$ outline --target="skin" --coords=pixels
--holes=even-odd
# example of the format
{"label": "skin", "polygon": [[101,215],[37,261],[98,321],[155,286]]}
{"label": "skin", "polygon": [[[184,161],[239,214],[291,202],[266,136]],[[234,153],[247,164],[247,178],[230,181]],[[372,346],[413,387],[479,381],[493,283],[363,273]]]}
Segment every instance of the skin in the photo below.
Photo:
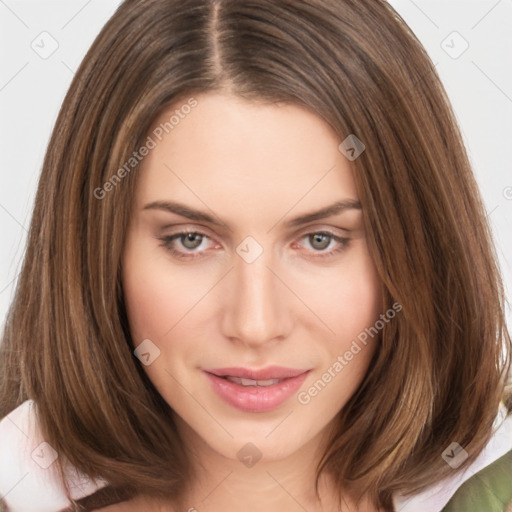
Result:
{"label": "skin", "polygon": [[[124,291],[134,347],[149,338],[161,353],[145,370],[160,393],[174,410],[176,423],[198,469],[198,480],[190,485],[185,509],[204,512],[226,510],[282,512],[334,510],[334,490],[327,475],[321,478],[321,504],[313,494],[314,469],[334,418],[362,382],[376,347],[371,341],[306,405],[299,403],[296,394],[276,409],[266,412],[243,412],[224,402],[213,390],[201,369],[240,366],[258,369],[271,365],[311,370],[300,391],[308,390],[350,347],[353,340],[382,314],[381,284],[367,246],[361,209],[349,209],[329,217],[291,228],[288,220],[346,199],[359,200],[350,163],[338,149],[341,140],[318,115],[295,105],[250,103],[227,94],[196,95],[198,105],[142,160],[122,262]],[[178,202],[223,220],[223,227],[144,206],[157,200]],[[235,250],[248,235],[254,238],[264,251],[256,260],[248,264]],[[251,468],[244,466],[236,454],[248,442],[255,444],[263,457]],[[161,510],[155,503],[139,499],[104,510]],[[160,239],[184,230],[197,231],[205,235],[189,241],[184,236],[165,246]],[[350,241],[346,246],[329,237],[308,236],[325,230]],[[374,510],[367,502],[355,508],[346,495],[343,510]],[[197,256],[180,260],[169,248]],[[155,126],[168,120],[175,106],[155,121]]]}

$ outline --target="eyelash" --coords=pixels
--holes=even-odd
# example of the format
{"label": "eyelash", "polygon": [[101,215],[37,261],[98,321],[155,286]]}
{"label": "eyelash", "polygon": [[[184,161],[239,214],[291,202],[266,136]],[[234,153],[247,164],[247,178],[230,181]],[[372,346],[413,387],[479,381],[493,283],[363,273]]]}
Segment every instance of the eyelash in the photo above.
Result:
{"label": "eyelash", "polygon": [[[172,256],[182,260],[192,260],[201,257],[199,251],[191,252],[182,252],[177,250],[173,247],[174,241],[190,234],[198,235],[204,238],[211,238],[201,232],[191,230],[193,231],[183,231],[158,239],[163,243],[159,244],[172,254]],[[312,258],[324,258],[331,257],[343,251],[349,247],[351,239],[338,236],[330,231],[323,230],[321,231],[315,231],[305,234],[300,237],[300,240],[313,235],[322,235],[327,236],[339,244],[337,248],[329,251],[318,251]]]}

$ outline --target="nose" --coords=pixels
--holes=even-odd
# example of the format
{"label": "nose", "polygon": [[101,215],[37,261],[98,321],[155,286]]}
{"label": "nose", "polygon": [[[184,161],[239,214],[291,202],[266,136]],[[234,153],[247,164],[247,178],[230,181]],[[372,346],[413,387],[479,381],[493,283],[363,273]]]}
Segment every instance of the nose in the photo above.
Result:
{"label": "nose", "polygon": [[224,335],[232,340],[254,347],[259,346],[272,342],[281,341],[289,335],[293,325],[292,294],[282,283],[268,253],[264,251],[262,255],[252,263],[248,263],[236,254],[234,258],[234,267],[227,277],[222,294],[223,322],[222,326]]}

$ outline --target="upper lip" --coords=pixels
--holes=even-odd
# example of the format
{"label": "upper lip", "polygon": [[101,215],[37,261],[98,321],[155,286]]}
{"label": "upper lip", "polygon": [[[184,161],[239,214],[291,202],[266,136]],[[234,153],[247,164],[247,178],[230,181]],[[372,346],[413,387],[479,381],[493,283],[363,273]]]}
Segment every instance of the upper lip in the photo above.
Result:
{"label": "upper lip", "polygon": [[270,366],[262,369],[253,369],[241,367],[220,368],[210,369],[203,369],[208,373],[210,373],[220,377],[228,376],[256,380],[283,379],[295,377],[309,371],[308,369],[296,369],[277,366]]}

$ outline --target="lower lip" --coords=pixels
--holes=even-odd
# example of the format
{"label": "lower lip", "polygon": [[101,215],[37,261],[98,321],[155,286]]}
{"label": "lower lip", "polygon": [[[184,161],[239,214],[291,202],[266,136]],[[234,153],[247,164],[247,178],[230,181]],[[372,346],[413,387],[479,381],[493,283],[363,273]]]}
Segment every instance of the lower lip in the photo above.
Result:
{"label": "lower lip", "polygon": [[214,391],[226,402],[230,405],[240,410],[247,412],[264,412],[272,410],[280,406],[295,393],[296,393],[308,375],[309,371],[295,377],[289,378],[270,386],[245,386],[227,380],[210,373],[204,372],[207,376],[212,384]]}

